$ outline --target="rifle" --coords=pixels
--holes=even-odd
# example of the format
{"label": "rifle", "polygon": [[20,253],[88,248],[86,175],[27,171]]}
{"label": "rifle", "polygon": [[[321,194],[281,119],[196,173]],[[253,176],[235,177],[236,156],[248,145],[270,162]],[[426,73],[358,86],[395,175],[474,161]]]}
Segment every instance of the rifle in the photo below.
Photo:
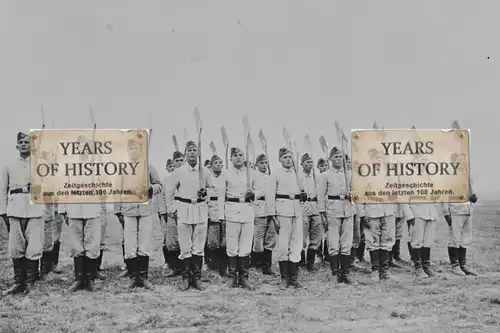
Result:
{"label": "rifle", "polygon": [[[283,129],[283,136],[287,144],[288,150],[290,150],[292,152],[292,156],[293,156],[291,138],[285,126]],[[299,177],[297,173],[297,169],[296,169],[294,161],[292,159],[292,163],[293,169],[295,173],[297,184],[300,190],[303,191],[303,190],[300,183]]]}
{"label": "rifle", "polygon": [[[311,155],[312,160],[315,161],[313,154],[313,150],[311,141],[308,134],[306,134],[304,140],[304,145],[306,149],[307,150],[308,150]],[[316,181],[316,177],[315,172],[314,161],[313,164],[312,170],[315,187],[317,186]]]}
{"label": "rifle", "polygon": [[198,134],[198,147],[199,155],[198,159],[199,169],[199,175],[200,189],[205,187],[203,183],[203,175],[202,154],[202,150],[201,146],[202,142],[202,130],[203,128],[201,120],[201,116],[199,112],[198,107],[196,107],[194,111],[194,115]]}
{"label": "rifle", "polygon": [[217,155],[217,151],[215,145],[213,141],[211,141],[209,145],[213,155]]}
{"label": "rifle", "polygon": [[269,160],[267,148],[267,142],[263,132],[262,129],[259,132],[258,137],[261,143],[262,148],[264,151],[266,158],[268,161],[268,170],[270,176],[271,174],[270,164]]}
{"label": "rifle", "polygon": [[324,136],[320,136],[319,138],[319,142],[324,155],[325,155],[325,160],[328,165],[329,165],[329,150],[328,145]]}
{"label": "rifle", "polygon": [[179,145],[175,134],[174,136],[173,134],[172,138],[174,145],[176,151],[179,151]]}
{"label": "rifle", "polygon": [[228,159],[229,147],[229,142],[226,130],[224,126],[223,125],[220,129],[221,134],[224,147],[225,147],[225,161],[226,171],[228,168],[229,163]]}
{"label": "rifle", "polygon": [[347,167],[346,154],[348,142],[347,143],[347,138],[340,125],[336,120],[334,123],[336,129],[337,135],[340,139],[341,146],[343,155],[343,165],[345,178],[346,186],[349,191],[350,187],[348,180],[347,171]]}

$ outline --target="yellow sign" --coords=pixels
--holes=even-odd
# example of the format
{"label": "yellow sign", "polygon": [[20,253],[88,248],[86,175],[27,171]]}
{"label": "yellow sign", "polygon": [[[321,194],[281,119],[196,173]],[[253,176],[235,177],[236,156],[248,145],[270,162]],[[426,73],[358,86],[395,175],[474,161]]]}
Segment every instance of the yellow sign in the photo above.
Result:
{"label": "yellow sign", "polygon": [[34,204],[55,203],[65,204],[86,203],[143,203],[148,201],[149,175],[148,150],[148,130],[30,130],[32,152],[31,157],[31,199]]}
{"label": "yellow sign", "polygon": [[439,203],[443,202],[462,203],[469,201],[470,191],[470,146],[469,142],[470,134],[468,130],[411,130],[353,130],[351,134],[352,140],[352,202],[362,204],[391,203]]}

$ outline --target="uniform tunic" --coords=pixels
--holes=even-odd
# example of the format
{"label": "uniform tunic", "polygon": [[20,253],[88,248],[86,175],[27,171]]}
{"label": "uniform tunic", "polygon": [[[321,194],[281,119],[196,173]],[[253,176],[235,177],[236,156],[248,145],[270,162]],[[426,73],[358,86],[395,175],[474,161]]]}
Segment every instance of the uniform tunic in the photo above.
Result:
{"label": "uniform tunic", "polygon": [[323,235],[323,227],[319,213],[318,206],[318,194],[319,188],[317,185],[319,181],[317,176],[315,180],[312,171],[308,174],[301,170],[299,173],[300,180],[304,189],[308,196],[308,201],[301,203],[303,220],[303,250],[309,245],[309,249],[316,251],[320,249]]}
{"label": "uniform tunic", "polygon": [[[318,199],[318,205],[326,211],[328,227],[327,235],[328,245],[328,251],[330,256],[343,255],[350,255],[353,238],[353,221],[354,209],[350,200],[345,199],[330,199],[329,196],[346,196],[350,191],[350,182],[346,185],[346,176],[343,169],[339,169],[331,168],[323,174],[320,181]],[[347,176],[348,182],[351,178],[351,174],[347,171]]]}
{"label": "uniform tunic", "polygon": [[364,229],[366,239],[367,251],[380,250],[391,251],[393,246],[395,243],[395,218],[394,214],[395,208],[395,204],[365,204],[355,207],[362,210],[361,215],[368,219],[369,228]]}
{"label": "uniform tunic", "polygon": [[300,194],[300,188],[297,183],[295,171],[292,168],[288,169],[281,167],[270,175],[267,185],[266,196],[267,214],[270,216],[275,216],[279,225],[277,240],[278,261],[290,261],[294,263],[300,262],[303,242],[303,235],[302,208],[298,199],[290,198],[284,199],[280,198],[276,198],[276,194],[295,196]]}
{"label": "uniform tunic", "polygon": [[414,223],[410,225],[408,229],[412,248],[416,249],[423,247],[432,247],[435,239],[435,235],[437,219],[438,218],[436,204],[401,204],[401,209],[406,221],[415,219]]}
{"label": "uniform tunic", "polygon": [[[123,203],[115,205],[115,213],[121,213],[124,218],[124,235],[125,259],[130,259],[139,256],[151,256],[153,249],[153,224],[154,202],[151,200],[144,204],[137,204]],[[149,165],[149,183],[153,190],[153,196],[157,195],[162,191],[163,187],[156,170],[152,165]]]}
{"label": "uniform tunic", "polygon": [[217,176],[212,172],[212,178],[214,183],[214,187],[207,190],[208,196],[209,197],[208,204],[208,215],[209,217],[207,235],[207,246],[209,250],[214,250],[222,247],[226,247],[226,221],[219,220],[219,210],[218,197],[223,185],[222,184],[224,178],[222,173]]}
{"label": "uniform tunic", "polygon": [[[180,251],[179,259],[183,260],[189,258],[193,255],[200,256],[204,256],[204,249],[207,235],[208,207],[206,200],[199,202],[197,193],[200,188],[209,188],[214,186],[210,172],[206,167],[203,171],[203,179],[201,185],[199,178],[199,168],[196,164],[194,168],[186,162],[173,173],[173,178],[170,186],[165,193],[167,202],[175,199],[178,219],[177,223]],[[190,203],[182,202],[189,199]]]}
{"label": "uniform tunic", "polygon": [[[24,257],[30,260],[39,260],[42,255],[44,232],[43,217],[45,210],[45,204],[30,204],[30,193],[27,187],[30,182],[30,165],[31,161],[30,157],[26,158],[18,157],[3,168],[0,183],[0,215],[6,214],[10,221],[9,244],[8,246],[11,259],[19,259]],[[24,193],[9,193],[13,190],[25,188]]]}
{"label": "uniform tunic", "polygon": [[252,186],[255,194],[254,209],[254,226],[253,251],[260,253],[266,250],[272,251],[276,245],[276,233],[274,223],[267,217],[266,203],[265,199],[267,182],[269,178],[269,174],[266,172],[261,172],[256,170],[252,178],[253,182]]}
{"label": "uniform tunic", "polygon": [[[219,220],[226,220],[226,235],[227,253],[228,257],[247,257],[251,253],[254,228],[254,210],[252,202],[245,202],[245,195],[248,191],[247,186],[247,177],[246,166],[239,169],[230,166],[229,170],[222,175],[218,197]],[[231,202],[226,200],[226,198],[238,199],[241,202]],[[253,172],[250,172],[250,184],[252,184],[252,178]]]}

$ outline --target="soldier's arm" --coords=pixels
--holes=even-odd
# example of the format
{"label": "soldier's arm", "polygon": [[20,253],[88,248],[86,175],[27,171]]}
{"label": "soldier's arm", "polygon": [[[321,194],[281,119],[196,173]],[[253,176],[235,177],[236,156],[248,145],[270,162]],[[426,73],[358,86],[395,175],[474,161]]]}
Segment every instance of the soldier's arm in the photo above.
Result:
{"label": "soldier's arm", "polygon": [[167,187],[168,181],[169,176],[165,176],[163,182],[163,189],[158,196],[156,202],[157,207],[157,212],[160,214],[166,214],[167,210],[167,204],[165,192]]}
{"label": "soldier's arm", "polygon": [[258,174],[254,173],[254,177],[252,179],[252,188],[255,194],[255,200],[256,200],[261,197],[264,197],[265,199],[266,191],[266,183],[263,184],[260,189],[256,189],[257,175]]}
{"label": "soldier's arm", "polygon": [[[166,203],[173,203],[175,191],[176,191],[180,184],[179,179],[179,175],[178,170],[177,170],[173,172],[171,181],[169,183],[165,189],[164,188],[165,193],[165,197]],[[175,211],[175,205],[171,204],[171,205],[166,204],[166,210],[168,214],[173,214]]]}
{"label": "soldier's arm", "polygon": [[5,166],[2,170],[0,181],[0,215],[5,215],[7,210],[8,195],[9,187],[9,174],[7,166]]}
{"label": "soldier's arm", "polygon": [[276,193],[278,181],[275,173],[273,173],[269,178],[266,185],[265,198],[266,207],[267,215],[269,216],[273,216],[277,215],[276,206]]}
{"label": "soldier's arm", "polygon": [[215,186],[215,181],[213,175],[209,169],[205,167],[204,166],[205,183],[205,187],[208,191],[208,189],[215,190],[216,184]]}
{"label": "soldier's arm", "polygon": [[150,165],[149,167],[150,179],[150,186],[152,187],[153,191],[153,196],[158,195],[163,189],[163,185],[157,172],[154,166]]}
{"label": "soldier's arm", "polygon": [[326,212],[326,202],[328,186],[328,181],[327,176],[328,175],[324,174],[319,178],[318,187],[318,211],[321,213]]}
{"label": "soldier's arm", "polygon": [[225,220],[225,199],[227,187],[227,173],[223,173],[220,177],[222,178],[219,180],[218,197],[217,203],[218,205],[218,215],[219,215],[218,219],[221,220]]}

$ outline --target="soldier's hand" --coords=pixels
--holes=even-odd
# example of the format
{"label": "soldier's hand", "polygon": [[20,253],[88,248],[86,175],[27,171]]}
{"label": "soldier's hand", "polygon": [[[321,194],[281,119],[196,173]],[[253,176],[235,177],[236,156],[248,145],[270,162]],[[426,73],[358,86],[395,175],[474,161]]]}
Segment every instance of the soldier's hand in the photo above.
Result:
{"label": "soldier's hand", "polygon": [[477,194],[472,194],[469,199],[470,202],[472,203],[476,203],[478,199],[476,195]]}
{"label": "soldier's hand", "polygon": [[68,227],[69,225],[69,220],[67,216],[67,213],[61,213],[60,215],[62,218],[64,222]]}
{"label": "soldier's hand", "polygon": [[449,227],[450,226],[451,228],[452,219],[451,221],[451,216],[449,215],[444,215],[444,217]]}
{"label": "soldier's hand", "polygon": [[248,201],[252,201],[252,203],[255,199],[255,194],[253,192],[249,191],[245,194],[245,200]]}
{"label": "soldier's hand", "polygon": [[407,221],[408,226],[414,226],[415,224],[415,218],[411,219]]}
{"label": "soldier's hand", "polygon": [[280,225],[279,220],[275,217],[277,216],[268,216],[269,219],[273,222],[275,229],[277,235],[279,235]]}
{"label": "soldier's hand", "polygon": [[369,218],[368,218],[365,216],[361,217],[360,218],[360,223],[362,223],[364,228],[366,229],[370,229],[370,223]]}
{"label": "soldier's hand", "polygon": [[307,197],[308,199],[307,193],[303,190],[301,190],[300,197],[300,202],[307,202]]}
{"label": "soldier's hand", "polygon": [[204,188],[200,189],[199,189],[197,193],[199,199],[200,198],[205,198],[207,195],[207,190]]}
{"label": "soldier's hand", "polygon": [[151,186],[149,186],[148,191],[148,197],[150,200],[153,196],[153,187]]}

